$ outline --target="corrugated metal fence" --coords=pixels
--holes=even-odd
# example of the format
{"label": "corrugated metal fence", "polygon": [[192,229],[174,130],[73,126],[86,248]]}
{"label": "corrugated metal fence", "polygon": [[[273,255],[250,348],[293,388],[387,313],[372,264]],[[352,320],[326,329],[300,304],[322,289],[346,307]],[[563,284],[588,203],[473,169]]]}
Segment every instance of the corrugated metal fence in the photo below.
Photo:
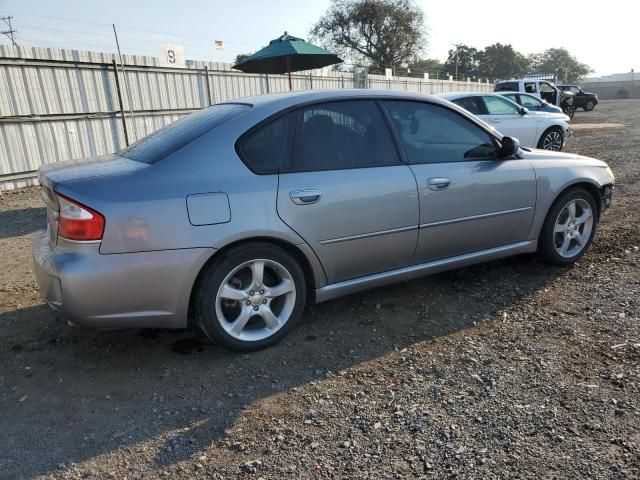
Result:
{"label": "corrugated metal fence", "polygon": [[[189,61],[183,68],[161,67],[155,57],[123,56],[124,72],[113,54],[72,50],[0,46],[0,190],[34,184],[36,171],[41,164],[109,153],[125,147],[125,134],[121,112],[124,108],[129,143],[139,139],[186,114],[214,103],[247,96],[288,91],[287,77],[247,74],[231,70],[229,64]],[[475,82],[459,82],[396,77],[389,79],[379,75],[355,76],[351,73],[312,71],[293,75],[293,90],[352,88],[396,89],[428,93],[455,91],[491,91],[490,84]]]}

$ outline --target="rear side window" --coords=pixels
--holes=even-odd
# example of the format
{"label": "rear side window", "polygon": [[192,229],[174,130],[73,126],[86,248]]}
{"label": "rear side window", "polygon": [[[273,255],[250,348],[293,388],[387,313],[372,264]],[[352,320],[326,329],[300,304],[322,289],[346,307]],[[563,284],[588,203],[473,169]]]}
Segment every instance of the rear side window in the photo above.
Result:
{"label": "rear side window", "polygon": [[465,109],[471,113],[475,115],[481,115],[486,113],[484,109],[484,105],[480,97],[466,97],[462,98],[453,100],[453,104],[454,103]]}
{"label": "rear side window", "polygon": [[498,92],[499,91],[518,91],[518,82],[501,82],[496,85],[494,91]]}
{"label": "rear side window", "polygon": [[291,171],[317,171],[375,167],[395,165],[400,163],[391,135],[380,110],[374,102],[367,100],[356,100],[317,104],[298,110],[296,131],[291,162]]}
{"label": "rear side window", "polygon": [[277,173],[288,168],[292,140],[297,116],[296,112],[292,112],[276,119],[252,131],[241,138],[239,145],[241,156],[249,168],[256,174],[272,174]]}
{"label": "rear side window", "polygon": [[537,91],[537,86],[535,82],[528,82],[524,84],[525,92],[528,93],[536,93]]}
{"label": "rear side window", "polygon": [[409,161],[411,164],[441,163],[494,158],[497,156],[495,144],[489,134],[469,120],[447,108],[425,103],[406,101],[385,101],[384,105],[393,120],[394,126],[400,137]]}
{"label": "rear side window", "polygon": [[167,157],[197,138],[249,109],[249,105],[239,104],[219,104],[204,109],[186,116],[160,129],[116,153],[125,158],[145,163],[153,164]]}

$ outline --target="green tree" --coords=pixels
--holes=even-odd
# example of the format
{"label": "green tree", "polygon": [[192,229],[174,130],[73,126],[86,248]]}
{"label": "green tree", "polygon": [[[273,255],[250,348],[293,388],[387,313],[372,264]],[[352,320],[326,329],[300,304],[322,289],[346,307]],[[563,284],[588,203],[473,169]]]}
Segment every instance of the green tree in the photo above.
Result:
{"label": "green tree", "polygon": [[459,76],[475,76],[478,71],[478,57],[479,53],[477,49],[463,44],[460,44],[454,49],[449,50],[447,59],[444,64],[444,69],[453,74],[453,73],[457,72]]}
{"label": "green tree", "polygon": [[242,62],[252,54],[242,53],[241,53],[236,55],[234,65],[236,65]]}
{"label": "green tree", "polygon": [[423,59],[412,63],[409,66],[410,71],[412,76],[417,76],[422,77],[425,72],[427,72],[433,77],[438,71],[441,76],[445,70],[444,64],[440,61],[436,59]]}
{"label": "green tree", "polygon": [[539,54],[534,54],[529,56],[530,65],[532,70],[542,72],[554,73],[566,82],[578,82],[586,75],[592,71],[591,67],[580,62],[564,48],[550,48]]}
{"label": "green tree", "polygon": [[426,45],[426,30],[423,10],[411,0],[333,0],[328,10],[313,27],[310,32],[313,39],[319,42],[326,48],[332,50],[343,58],[355,63],[363,63],[376,68],[389,68],[411,63],[416,61]]}
{"label": "green tree", "polygon": [[529,63],[524,55],[514,49],[512,45],[497,43],[488,46],[478,54],[478,61],[477,74],[482,77],[493,79],[507,79],[521,77],[526,73],[529,67]]}

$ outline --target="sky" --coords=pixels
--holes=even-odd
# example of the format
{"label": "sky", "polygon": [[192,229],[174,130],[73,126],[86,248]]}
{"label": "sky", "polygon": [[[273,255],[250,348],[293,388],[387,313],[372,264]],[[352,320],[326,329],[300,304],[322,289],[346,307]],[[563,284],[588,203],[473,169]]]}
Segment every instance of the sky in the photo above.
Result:
{"label": "sky", "polygon": [[[26,45],[104,51],[114,51],[115,45],[111,23],[115,23],[123,52],[141,55],[156,55],[161,44],[171,43],[184,45],[185,58],[232,62],[238,53],[252,53],[285,31],[306,39],[312,26],[329,7],[330,0],[267,0],[230,0],[0,0],[0,16],[12,15],[18,43]],[[463,43],[480,49],[495,42],[510,43],[518,50],[526,54],[539,52],[552,47],[565,47],[582,62],[591,66],[596,76],[640,70],[640,52],[637,33],[640,3],[635,0],[579,0],[568,1],[508,2],[492,0],[415,0],[425,12],[429,43],[424,57],[445,60],[454,43]],[[214,49],[214,40],[223,40],[223,50]],[[8,45],[9,39],[2,35],[0,43]]]}

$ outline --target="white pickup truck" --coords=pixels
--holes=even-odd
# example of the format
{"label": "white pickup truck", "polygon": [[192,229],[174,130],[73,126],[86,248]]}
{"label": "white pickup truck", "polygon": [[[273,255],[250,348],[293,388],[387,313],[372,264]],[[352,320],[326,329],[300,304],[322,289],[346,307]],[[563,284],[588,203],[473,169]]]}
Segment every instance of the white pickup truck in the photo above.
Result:
{"label": "white pickup truck", "polygon": [[522,79],[517,79],[501,81],[496,84],[494,90],[496,92],[522,92],[531,94],[553,105],[559,106],[566,115],[572,118],[575,112],[575,94],[569,91],[562,91],[550,80],[534,78],[526,78]]}

